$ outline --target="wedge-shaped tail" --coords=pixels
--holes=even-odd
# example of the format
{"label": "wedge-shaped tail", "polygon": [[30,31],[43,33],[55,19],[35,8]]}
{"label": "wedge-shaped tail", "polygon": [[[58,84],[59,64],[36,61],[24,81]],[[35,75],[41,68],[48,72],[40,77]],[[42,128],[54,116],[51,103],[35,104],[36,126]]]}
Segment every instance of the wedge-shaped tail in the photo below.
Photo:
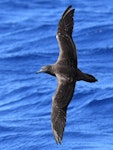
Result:
{"label": "wedge-shaped tail", "polygon": [[78,69],[77,72],[77,81],[84,80],[82,81],[91,82],[96,82],[97,80],[94,76],[86,73],[84,73]]}

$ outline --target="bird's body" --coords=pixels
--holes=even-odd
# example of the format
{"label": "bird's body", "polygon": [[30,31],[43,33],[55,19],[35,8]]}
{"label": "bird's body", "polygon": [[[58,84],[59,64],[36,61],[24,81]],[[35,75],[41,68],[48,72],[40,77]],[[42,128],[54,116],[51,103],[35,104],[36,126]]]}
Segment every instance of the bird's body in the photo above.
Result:
{"label": "bird's body", "polygon": [[[56,76],[60,76],[61,78],[70,82],[75,82],[76,81],[77,73],[77,69],[73,67],[66,64],[63,64],[63,61],[62,63],[58,63],[54,65],[53,64],[53,69],[55,73]],[[68,70],[67,68],[68,65]]]}
{"label": "bird's body", "polygon": [[51,112],[52,120],[52,128],[55,139],[57,143],[61,143],[63,135],[64,129],[66,122],[66,114],[67,108],[72,98],[74,93],[74,89],[77,81],[83,80],[89,82],[93,82],[97,81],[95,77],[91,75],[84,73],[78,69],[76,46],[75,45],[72,38],[72,34],[74,22],[73,17],[74,13],[74,9],[70,5],[65,11],[62,16],[59,23],[56,37],[57,37],[58,42],[60,50],[60,53],[58,59],[56,63],[51,65],[42,67],[42,69],[38,72],[44,72],[54,76],[57,77],[58,83],[58,85],[55,93],[52,99],[52,114]]}

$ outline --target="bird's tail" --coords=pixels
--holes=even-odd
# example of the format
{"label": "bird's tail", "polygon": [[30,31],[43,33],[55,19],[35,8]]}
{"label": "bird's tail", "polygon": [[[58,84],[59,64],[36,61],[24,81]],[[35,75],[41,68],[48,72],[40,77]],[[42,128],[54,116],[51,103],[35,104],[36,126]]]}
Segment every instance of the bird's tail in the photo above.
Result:
{"label": "bird's tail", "polygon": [[94,76],[86,73],[84,73],[78,69],[77,72],[77,81],[84,80],[82,81],[91,82],[96,82],[97,80]]}

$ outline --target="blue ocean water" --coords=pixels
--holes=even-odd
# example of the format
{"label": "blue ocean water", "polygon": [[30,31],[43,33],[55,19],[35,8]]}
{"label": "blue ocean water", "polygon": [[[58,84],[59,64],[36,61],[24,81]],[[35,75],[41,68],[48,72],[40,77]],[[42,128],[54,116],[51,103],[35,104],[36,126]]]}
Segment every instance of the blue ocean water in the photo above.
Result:
{"label": "blue ocean water", "polygon": [[[113,73],[113,0],[93,1],[86,0],[82,1],[76,0],[77,1],[61,0],[56,1],[46,0],[33,0],[29,1],[25,0],[1,0],[0,3],[0,150],[58,150],[113,150]],[[73,37],[77,47],[79,68],[83,71],[93,74],[98,80],[98,82],[92,84],[83,82],[83,81],[77,83],[74,95],[67,112],[67,123],[62,143],[62,145],[56,145],[52,134],[51,125],[51,107],[52,97],[55,92],[57,84],[57,80],[55,78],[45,74],[36,75],[35,72],[40,69],[41,66],[53,63],[56,61],[59,53],[58,45],[55,36],[59,20],[63,12],[70,3],[76,9],[74,18],[75,22]]]}

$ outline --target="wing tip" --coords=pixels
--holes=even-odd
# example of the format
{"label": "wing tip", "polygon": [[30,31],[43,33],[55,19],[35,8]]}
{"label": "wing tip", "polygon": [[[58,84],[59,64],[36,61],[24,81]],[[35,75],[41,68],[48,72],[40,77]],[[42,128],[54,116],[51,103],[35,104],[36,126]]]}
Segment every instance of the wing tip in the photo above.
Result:
{"label": "wing tip", "polygon": [[66,34],[70,36],[72,35],[74,23],[74,17],[73,19],[75,9],[71,7],[73,6],[71,5],[69,6],[68,6],[66,10],[64,12],[60,20],[58,25],[57,34],[55,35],[61,34],[61,33],[65,35]]}
{"label": "wing tip", "polygon": [[73,11],[74,14],[75,9],[71,6],[73,5],[69,5],[65,11],[64,12],[62,16],[63,19],[69,12]]}
{"label": "wing tip", "polygon": [[53,131],[54,138],[56,142],[56,144],[62,144],[62,137],[61,137],[58,135],[56,130],[54,128]]}

